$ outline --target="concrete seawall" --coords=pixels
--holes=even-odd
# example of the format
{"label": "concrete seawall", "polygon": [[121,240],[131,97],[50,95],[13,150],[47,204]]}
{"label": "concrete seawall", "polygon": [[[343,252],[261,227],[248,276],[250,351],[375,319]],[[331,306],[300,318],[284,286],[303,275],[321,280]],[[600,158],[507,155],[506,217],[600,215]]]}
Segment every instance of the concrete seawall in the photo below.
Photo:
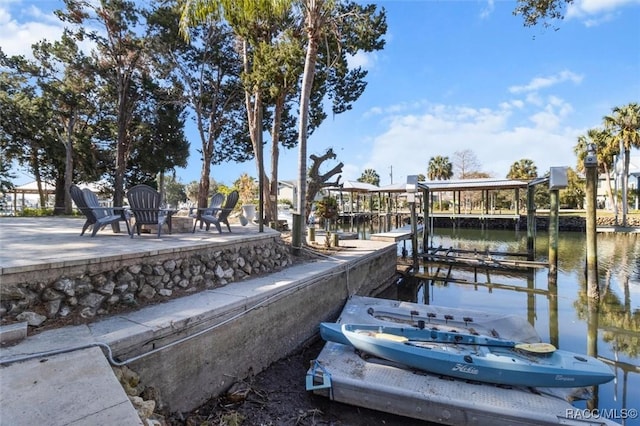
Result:
{"label": "concrete seawall", "polygon": [[292,268],[275,277],[238,283],[215,292],[211,304],[222,303],[221,307],[208,312],[210,318],[192,317],[181,324],[169,324],[151,340],[146,336],[138,336],[138,342],[126,347],[136,350],[120,356],[135,356],[133,352],[152,349],[198,333],[197,337],[133,362],[129,366],[140,375],[142,382],[159,390],[163,401],[156,401],[170,412],[190,411],[211,398],[227,390],[233,383],[265,369],[273,362],[287,355],[317,334],[319,322],[336,318],[349,295],[357,294],[366,295],[376,294],[380,287],[388,284],[395,274],[396,254],[395,244],[348,260],[341,256],[325,261]]}
{"label": "concrete seawall", "polygon": [[[73,370],[80,353],[88,363],[97,362],[95,348],[87,348],[100,342],[103,352],[113,365],[125,365],[139,375],[142,386],[153,388],[157,407],[168,412],[188,412],[228,389],[233,383],[258,373],[275,361],[284,357],[315,336],[319,322],[336,318],[350,294],[375,295],[390,283],[395,275],[396,244],[354,240],[343,245],[348,246],[321,261],[299,264],[271,274],[204,291],[85,325],[46,331],[29,337],[18,345],[0,350],[0,358],[4,364],[13,358],[22,360],[1,369],[3,386],[24,397],[8,405],[2,396],[3,415],[0,424],[18,425],[44,421],[48,424],[70,424],[64,419],[47,417],[44,413],[60,414],[58,407],[75,405],[79,408],[88,403],[77,397],[77,383],[71,382],[59,386],[54,394],[49,387],[43,387],[45,395],[34,395],[33,390],[19,388],[26,374],[36,374],[38,378],[66,375],[68,371],[45,371],[52,362],[38,362],[38,353],[56,350],[56,365],[65,365],[64,358],[69,357],[68,369]],[[94,411],[114,419],[127,417],[110,407]],[[28,410],[33,398],[51,407],[42,406],[37,413]],[[103,374],[87,382],[94,386],[103,379],[113,383],[114,377]],[[64,385],[74,390],[75,399],[68,402]],[[119,409],[132,411],[134,407],[120,404]],[[76,424],[91,424],[91,414],[82,422]],[[121,388],[113,391],[119,395],[123,392]]]}

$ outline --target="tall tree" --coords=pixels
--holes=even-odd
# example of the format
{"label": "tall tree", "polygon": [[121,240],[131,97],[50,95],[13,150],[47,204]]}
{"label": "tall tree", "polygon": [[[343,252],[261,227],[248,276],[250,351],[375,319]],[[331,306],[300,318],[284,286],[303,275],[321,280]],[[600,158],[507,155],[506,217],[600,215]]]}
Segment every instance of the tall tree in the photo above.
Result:
{"label": "tall tree", "polygon": [[[91,137],[93,126],[98,114],[95,105],[96,88],[92,62],[80,49],[68,30],[65,30],[60,41],[53,42],[41,41],[33,46],[35,77],[43,97],[51,106],[54,113],[51,118],[50,128],[59,142],[65,147],[63,191],[57,190],[55,195],[63,195],[63,200],[56,198],[56,207],[63,207],[62,212],[56,208],[56,212],[71,214],[72,204],[69,190],[74,178],[74,159],[78,157],[81,145],[91,148]],[[95,164],[86,164],[85,167],[95,167]]]}
{"label": "tall tree", "polygon": [[282,22],[291,26],[283,30],[273,44],[262,44],[260,51],[261,58],[254,69],[259,75],[264,75],[269,85],[265,99],[271,106],[269,110],[272,116],[270,129],[271,141],[271,178],[264,177],[264,192],[270,194],[265,199],[265,221],[268,222],[277,217],[278,170],[280,145],[286,148],[291,148],[297,144],[297,133],[295,127],[295,118],[291,111],[297,109],[296,96],[298,94],[300,85],[299,78],[302,72],[304,54],[299,25],[293,19]]}
{"label": "tall tree", "polygon": [[177,4],[170,6],[161,6],[147,12],[147,32],[151,58],[155,68],[159,73],[159,78],[173,94],[173,102],[187,107],[191,110],[200,143],[199,153],[202,157],[197,203],[200,208],[206,207],[211,193],[210,183],[211,166],[227,161],[245,161],[252,157],[251,143],[246,136],[247,123],[244,115],[243,92],[240,81],[241,65],[233,32],[224,24],[215,20],[205,22],[201,25],[182,29],[188,33],[188,40],[179,34],[180,22],[180,10]]}
{"label": "tall tree", "polygon": [[[428,165],[428,171],[427,173],[429,180],[449,180],[453,175],[453,164],[449,161],[449,157],[445,157],[438,155],[430,158]],[[442,192],[438,192],[438,201],[439,209],[442,210]]]}
{"label": "tall tree", "polygon": [[43,181],[56,182],[64,163],[64,151],[59,143],[52,126],[52,118],[55,114],[51,103],[46,100],[41,89],[33,76],[38,74],[38,67],[31,61],[26,60],[23,56],[14,56],[9,58],[0,51],[0,111],[0,146],[6,156],[7,161],[16,161],[21,165],[26,166],[34,176],[40,197],[40,207],[45,208],[45,195],[43,189]]}
{"label": "tall tree", "polygon": [[[190,144],[186,139],[184,132],[185,118],[184,105],[171,101],[171,94],[164,89],[151,84],[147,90],[149,94],[148,101],[144,106],[145,115],[141,116],[140,131],[140,140],[132,147],[131,162],[142,173],[148,175],[150,179],[157,179],[158,187],[163,202],[165,193],[164,177],[166,172],[175,172],[175,167],[186,167]],[[138,180],[130,179],[130,184],[144,183]]]}
{"label": "tall tree", "polygon": [[[370,51],[382,48],[384,42],[381,37],[387,29],[383,13],[376,13],[375,6],[363,6],[349,2],[267,0],[238,2],[229,0],[188,0],[184,3],[181,24],[184,28],[212,17],[221,16],[228,22],[242,41],[241,49],[244,67],[243,79],[249,128],[257,164],[261,191],[261,196],[267,187],[262,162],[262,118],[267,102],[274,102],[273,96],[267,94],[271,87],[272,79],[262,71],[270,63],[261,52],[268,51],[274,40],[283,40],[282,35],[288,33],[283,25],[298,17],[303,23],[306,45],[306,55],[300,99],[298,135],[298,144],[303,141],[299,173],[298,204],[302,217],[306,216],[305,207],[307,177],[306,156],[306,137],[326,116],[321,107],[325,93],[334,103],[333,113],[339,113],[350,108],[350,104],[358,98],[364,89],[363,78],[367,73],[359,69],[349,70],[347,65],[347,55],[354,55],[359,51]],[[319,84],[314,83],[314,77],[317,70],[318,44],[322,40],[330,52],[322,66],[327,70]],[[272,132],[274,146],[277,132]],[[282,43],[289,48],[297,45]],[[300,136],[300,129],[304,129],[304,137]],[[260,207],[266,203],[261,198]],[[269,58],[277,56],[270,52]],[[264,218],[264,212],[259,213]]]}
{"label": "tall tree", "polygon": [[243,66],[243,80],[245,104],[249,133],[257,166],[259,186],[259,228],[262,232],[264,214],[264,200],[265,176],[263,156],[263,124],[265,92],[269,86],[265,76],[254,72],[259,65],[261,58],[259,54],[261,46],[269,45],[271,41],[290,11],[291,0],[185,0],[183,5],[180,24],[183,35],[188,35],[188,27],[213,19],[225,18],[239,39],[239,48]]}
{"label": "tall tree", "polygon": [[454,153],[454,157],[453,166],[455,171],[456,169],[456,174],[459,179],[468,179],[472,178],[475,174],[479,172],[480,168],[480,164],[475,153],[472,150],[466,149],[467,150],[457,151]]}
{"label": "tall tree", "polygon": [[[128,0],[102,0],[98,3],[87,0],[64,0],[67,11],[55,11],[59,18],[76,26],[75,36],[80,40],[88,37],[96,46],[95,54],[99,72],[104,80],[103,88],[106,95],[114,90],[115,144],[114,198],[114,206],[122,206],[124,197],[124,179],[133,140],[132,133],[132,124],[134,117],[134,112],[139,100],[143,94],[141,90],[143,78],[147,72],[144,67],[145,63],[145,43],[139,27],[141,15],[135,3]],[[87,31],[85,25],[98,24],[102,30]]]}
{"label": "tall tree", "polygon": [[620,151],[623,155],[622,192],[622,226],[627,226],[628,202],[628,185],[630,158],[630,151],[632,147],[640,148],[640,104],[636,103],[631,103],[621,107],[614,107],[611,115],[603,117],[605,128],[612,132],[614,140],[619,143]]}
{"label": "tall tree", "polygon": [[[537,167],[531,159],[520,159],[512,164],[509,171],[506,176],[509,179],[528,181],[534,180],[538,176]],[[520,203],[521,206],[526,206],[527,195],[526,191],[518,191]],[[499,198],[507,199],[505,190],[498,193]],[[541,186],[535,186],[534,191],[542,190]]]}
{"label": "tall tree", "polygon": [[[368,52],[384,48],[385,41],[381,38],[386,32],[386,20],[384,10],[377,12],[375,5],[359,5],[353,2],[342,2],[330,0],[300,0],[301,8],[304,19],[304,26],[307,37],[306,55],[300,97],[300,107],[298,131],[299,142],[298,169],[298,183],[297,202],[300,217],[304,219],[308,216],[305,209],[307,178],[307,143],[309,115],[319,46],[324,38],[329,34],[337,34],[338,47],[342,48],[349,54],[353,55],[360,51]],[[357,36],[347,43],[343,37],[339,35],[341,28],[351,29]],[[304,227],[300,228],[299,240],[303,242]]]}
{"label": "tall tree", "polygon": [[10,179],[16,178],[15,177],[11,170],[11,164],[6,157],[3,150],[0,154],[0,194],[4,195],[5,193],[14,188],[14,186]]}

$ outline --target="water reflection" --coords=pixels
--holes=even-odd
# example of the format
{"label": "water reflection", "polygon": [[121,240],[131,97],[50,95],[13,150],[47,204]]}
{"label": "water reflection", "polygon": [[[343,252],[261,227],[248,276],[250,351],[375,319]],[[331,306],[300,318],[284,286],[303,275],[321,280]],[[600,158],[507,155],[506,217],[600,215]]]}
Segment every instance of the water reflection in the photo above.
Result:
{"label": "water reflection", "polygon": [[[601,298],[595,303],[587,297],[585,270],[586,255],[584,235],[579,233],[562,233],[558,243],[558,276],[549,276],[547,267],[524,272],[498,271],[481,267],[450,267],[434,264],[422,265],[421,270],[428,279],[404,280],[395,287],[398,300],[500,312],[525,316],[536,329],[544,341],[548,341],[563,349],[595,356],[611,365],[617,375],[614,381],[593,388],[590,399],[575,402],[577,408],[597,409],[607,414],[611,420],[627,425],[640,425],[637,415],[640,403],[640,243],[638,235],[606,234],[598,235],[598,281]],[[479,251],[526,252],[526,234],[512,231],[438,230],[430,242],[430,246]],[[536,238],[536,260],[546,260],[548,239],[546,233],[539,233]],[[637,418],[630,418],[634,412]]]}

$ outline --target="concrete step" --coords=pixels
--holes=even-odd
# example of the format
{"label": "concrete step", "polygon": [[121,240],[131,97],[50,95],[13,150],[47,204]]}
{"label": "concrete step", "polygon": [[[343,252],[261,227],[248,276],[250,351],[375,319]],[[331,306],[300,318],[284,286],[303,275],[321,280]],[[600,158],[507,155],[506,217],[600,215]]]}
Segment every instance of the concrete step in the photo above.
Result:
{"label": "concrete step", "polygon": [[116,377],[100,348],[92,347],[75,351],[8,364],[0,369],[0,404],[2,411],[0,418],[0,426],[41,425],[57,426],[70,425],[79,426],[110,425],[135,426],[143,424],[131,402]]}

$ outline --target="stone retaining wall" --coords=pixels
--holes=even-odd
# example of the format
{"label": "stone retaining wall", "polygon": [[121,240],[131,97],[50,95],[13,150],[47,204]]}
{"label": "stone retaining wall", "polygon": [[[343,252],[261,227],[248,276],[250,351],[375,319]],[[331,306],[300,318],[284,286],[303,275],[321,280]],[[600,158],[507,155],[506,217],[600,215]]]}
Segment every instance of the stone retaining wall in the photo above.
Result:
{"label": "stone retaining wall", "polygon": [[150,256],[146,255],[117,261],[89,262],[83,266],[52,268],[38,274],[23,274],[19,277],[3,277],[3,284],[0,288],[0,318],[3,322],[26,321],[32,326],[43,326],[47,320],[78,316],[85,321],[97,316],[111,314],[122,310],[160,302],[166,299],[206,289],[216,288],[252,275],[275,271],[293,263],[288,247],[278,236],[239,243],[232,243]]}

